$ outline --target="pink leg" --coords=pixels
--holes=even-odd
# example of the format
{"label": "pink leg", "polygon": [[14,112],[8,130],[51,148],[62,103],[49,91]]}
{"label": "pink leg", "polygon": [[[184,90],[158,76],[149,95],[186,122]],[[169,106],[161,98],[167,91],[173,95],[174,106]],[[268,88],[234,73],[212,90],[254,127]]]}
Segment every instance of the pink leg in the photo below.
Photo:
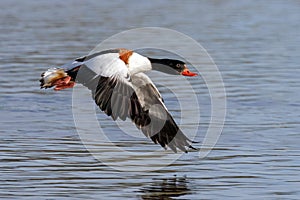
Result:
{"label": "pink leg", "polygon": [[71,81],[71,77],[69,76],[62,78],[55,81],[53,84],[53,85],[57,86],[53,89],[57,91],[60,90],[68,88],[70,88],[74,87],[75,83],[76,82]]}

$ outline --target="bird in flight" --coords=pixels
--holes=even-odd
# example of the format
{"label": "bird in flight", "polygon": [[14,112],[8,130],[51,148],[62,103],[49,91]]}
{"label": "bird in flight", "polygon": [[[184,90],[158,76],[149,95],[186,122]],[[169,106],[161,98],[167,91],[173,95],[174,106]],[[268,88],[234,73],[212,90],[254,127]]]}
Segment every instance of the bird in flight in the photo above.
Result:
{"label": "bird in flight", "polygon": [[128,118],[142,131],[145,136],[151,138],[154,143],[159,144],[165,149],[169,148],[176,153],[178,148],[185,153],[190,149],[199,150],[192,146],[193,141],[188,138],[180,129],[169,112],[165,105],[162,97],[158,90],[151,80],[144,72],[155,70],[174,75],[193,76],[197,76],[197,74],[189,71],[185,63],[179,60],[171,59],[159,59],[146,57],[131,50],[125,49],[110,49],[80,57],[71,62],[64,65],[59,68],[51,68],[41,74],[40,84],[41,88],[49,88],[54,87],[54,90],[61,90],[74,87],[75,83],[80,83],[88,88],[92,92],[92,96],[99,108],[114,120],[120,119],[124,121]]}

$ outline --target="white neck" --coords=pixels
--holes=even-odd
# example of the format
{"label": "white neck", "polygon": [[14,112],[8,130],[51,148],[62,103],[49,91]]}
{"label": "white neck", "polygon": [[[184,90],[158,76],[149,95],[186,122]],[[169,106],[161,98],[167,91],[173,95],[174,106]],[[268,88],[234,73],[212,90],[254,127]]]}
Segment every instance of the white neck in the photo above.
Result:
{"label": "white neck", "polygon": [[143,56],[139,54],[134,52],[129,58],[128,61],[128,68],[130,75],[137,74],[135,73],[150,71],[152,68],[150,60],[146,57]]}

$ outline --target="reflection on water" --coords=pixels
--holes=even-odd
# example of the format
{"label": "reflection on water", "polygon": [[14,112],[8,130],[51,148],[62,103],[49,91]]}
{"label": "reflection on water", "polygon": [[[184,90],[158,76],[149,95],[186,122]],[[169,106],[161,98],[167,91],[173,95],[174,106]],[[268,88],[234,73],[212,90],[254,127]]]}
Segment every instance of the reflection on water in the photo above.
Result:
{"label": "reflection on water", "polygon": [[[0,198],[7,199],[138,199],[142,198],[189,199],[253,199],[257,198],[272,199],[299,199],[300,169],[299,148],[300,134],[299,74],[300,14],[298,1],[195,1],[182,3],[181,1],[130,2],[124,1],[30,1],[2,0],[0,16],[1,33],[0,68]],[[222,74],[228,99],[226,124],[218,144],[206,159],[199,159],[198,154],[192,153],[183,155],[175,162],[159,171],[143,173],[121,173],[98,161],[86,150],[77,134],[72,113],[72,90],[57,92],[50,90],[40,91],[38,81],[41,72],[51,66],[59,66],[79,56],[87,54],[98,43],[116,33],[131,27],[156,26],[171,28],[183,32],[202,44],[214,59]],[[127,148],[135,152],[146,152],[158,147],[144,137],[134,137],[122,133],[112,120],[99,111],[100,122],[110,133],[109,137],[121,147]],[[204,80],[200,78],[191,82],[198,92],[200,106],[200,126],[197,140],[201,141],[208,127],[210,119],[210,99]],[[178,123],[180,120],[180,111],[176,99],[165,88],[159,87],[168,108]],[[158,74],[153,77],[158,87],[168,81],[173,87],[184,88],[176,79]],[[128,130],[137,130],[130,124],[122,124],[122,128]],[[184,108],[192,113],[193,106],[187,103]],[[188,103],[190,98],[188,91],[182,91]],[[182,124],[187,130],[196,124]],[[198,56],[191,48],[190,55]],[[201,63],[197,66],[201,72]]]}
{"label": "reflection on water", "polygon": [[187,183],[186,177],[177,177],[175,176],[171,178],[161,179],[153,179],[153,183],[152,181],[149,186],[144,186],[141,190],[142,193],[144,193],[141,197],[141,198],[146,200],[155,199],[169,199],[173,197],[178,197],[191,193],[190,189],[188,188]]}

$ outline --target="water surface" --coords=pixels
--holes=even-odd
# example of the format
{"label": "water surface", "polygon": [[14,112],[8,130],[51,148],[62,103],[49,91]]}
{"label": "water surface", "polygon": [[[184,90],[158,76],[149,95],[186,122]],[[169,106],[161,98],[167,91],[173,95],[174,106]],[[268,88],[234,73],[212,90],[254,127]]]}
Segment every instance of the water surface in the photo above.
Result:
{"label": "water surface", "polygon": [[[2,10],[0,14],[1,23],[0,74],[0,197],[4,199],[103,199],[160,199],[164,198],[185,199],[298,199],[300,194],[299,187],[299,158],[300,124],[299,83],[300,5],[298,1],[209,1],[205,2],[157,1],[146,2],[130,1],[105,2],[93,1],[11,1],[5,0],[0,3]],[[77,135],[72,113],[72,89],[61,92],[39,90],[38,84],[39,74],[50,66],[58,66],[87,53],[97,44],[112,35],[131,28],[155,26],[173,29],[184,33],[201,43],[208,51],[218,66],[222,74],[227,94],[227,114],[225,126],[221,137],[217,145],[207,158],[199,159],[197,152],[184,155],[174,163],[158,171],[143,173],[129,173],[119,172],[102,164],[87,151]],[[122,134],[112,121],[99,112],[99,117],[115,137],[121,140],[119,144],[142,152],[158,147],[142,137],[133,139]],[[203,80],[199,78],[194,84],[199,85],[197,94],[201,103],[201,122],[197,138],[201,140],[207,129],[210,118],[210,100]],[[179,121],[180,109],[173,95],[163,88],[159,87],[171,113]],[[159,86],[167,81],[177,88],[178,82],[166,76],[152,77]],[[187,103],[186,109],[192,111],[194,106]],[[191,124],[181,124],[187,128]],[[129,122],[128,129],[133,127]]]}

